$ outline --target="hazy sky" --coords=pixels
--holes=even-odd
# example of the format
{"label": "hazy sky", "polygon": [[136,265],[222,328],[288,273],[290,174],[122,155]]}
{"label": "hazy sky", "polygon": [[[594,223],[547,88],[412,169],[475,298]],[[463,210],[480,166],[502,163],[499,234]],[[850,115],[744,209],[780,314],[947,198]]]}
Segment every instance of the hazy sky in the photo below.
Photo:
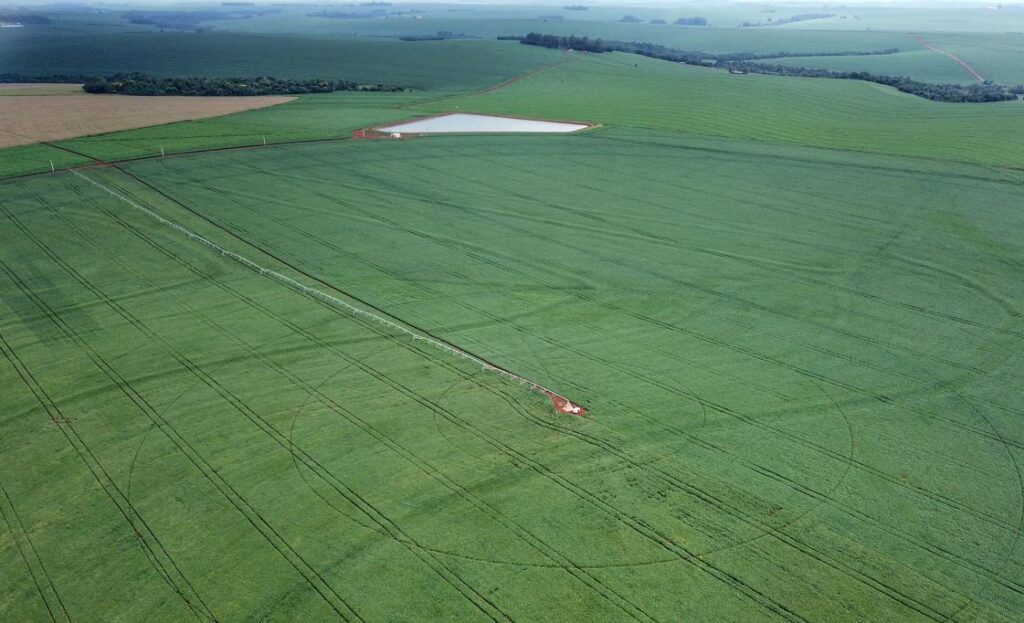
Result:
{"label": "hazy sky", "polygon": [[[856,0],[849,2],[828,2],[809,0],[793,0],[782,2],[739,2],[704,0],[588,0],[583,4],[610,6],[724,6],[736,4],[753,4],[769,6],[805,6],[854,8],[860,6],[881,6],[921,8],[936,7],[948,8],[960,6],[965,7],[990,6],[996,4],[1011,5],[1024,4],[1024,0],[1005,2],[997,0]],[[219,5],[221,0],[193,0],[189,1],[175,0],[145,0],[118,2],[63,2],[51,0],[0,0],[0,7],[83,4],[93,6],[159,5]],[[554,0],[391,0],[395,4],[425,3],[430,4],[470,4],[560,6],[566,3]],[[283,3],[352,5],[367,0],[252,0],[258,4]]]}

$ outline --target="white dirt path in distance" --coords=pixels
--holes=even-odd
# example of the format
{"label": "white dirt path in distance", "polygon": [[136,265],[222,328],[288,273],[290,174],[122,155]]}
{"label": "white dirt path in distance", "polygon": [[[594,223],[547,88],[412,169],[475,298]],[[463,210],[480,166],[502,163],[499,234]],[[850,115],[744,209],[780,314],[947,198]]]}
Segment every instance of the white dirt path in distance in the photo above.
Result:
{"label": "white dirt path in distance", "polygon": [[969,64],[952,53],[940,48],[934,46],[928,42],[922,37],[915,37],[919,43],[927,49],[938,53],[948,57],[961,66],[975,78],[980,83],[984,82],[985,78]]}

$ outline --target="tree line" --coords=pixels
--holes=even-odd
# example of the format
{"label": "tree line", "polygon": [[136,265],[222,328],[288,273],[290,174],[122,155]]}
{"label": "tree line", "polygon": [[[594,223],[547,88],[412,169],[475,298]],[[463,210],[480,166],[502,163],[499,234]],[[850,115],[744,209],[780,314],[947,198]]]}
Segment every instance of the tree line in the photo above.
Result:
{"label": "tree line", "polygon": [[824,19],[835,17],[835,14],[825,13],[810,13],[806,14],[800,14],[772,21],[755,23],[744,21],[739,27],[751,27],[774,26],[779,26],[787,24],[813,20]]}
{"label": "tree line", "polygon": [[558,49],[568,49],[598,53],[616,51],[606,46],[601,38],[593,39],[586,37],[548,35],[539,33],[530,33],[523,37],[498,37],[502,39],[518,40],[523,44]]}
{"label": "tree line", "polygon": [[1024,85],[1002,85],[989,81],[967,85],[926,83],[906,76],[894,76],[874,74],[864,71],[838,71],[751,62],[732,62],[724,64],[729,70],[771,75],[856,80],[866,81],[893,87],[900,91],[934,101],[968,103],[979,103],[1014,100],[1024,93]]}
{"label": "tree line", "polygon": [[280,8],[257,9],[237,8],[229,11],[205,10],[190,11],[160,10],[153,11],[135,10],[126,11],[122,14],[122,18],[134,24],[147,25],[162,29],[183,30],[201,30],[209,28],[202,26],[201,22],[243,19],[281,12]]}
{"label": "tree line", "polygon": [[321,93],[340,91],[360,91],[391,92],[406,90],[400,86],[371,83],[359,83],[343,80],[307,79],[282,79],[270,77],[242,78],[208,78],[194,77],[160,78],[143,74],[134,73],[109,76],[98,76],[86,77],[83,81],[83,90],[89,93],[106,94],[161,96],[246,96]]}
{"label": "tree line", "polygon": [[607,41],[585,37],[548,35],[539,33],[530,33],[525,36],[499,36],[498,39],[509,40],[517,40],[524,44],[557,49],[568,49],[600,53],[614,51],[639,54],[645,56],[682,63],[707,65],[708,61],[723,62],[765,60],[792,57],[888,55],[898,53],[900,49],[894,48],[872,51],[804,52],[790,52],[782,51],[767,53],[749,53],[745,52],[718,54],[677,49],[651,43],[614,41]]}
{"label": "tree line", "polygon": [[864,71],[841,71],[764,63],[765,60],[794,57],[833,56],[859,56],[893,54],[899,52],[898,48],[867,52],[823,52],[817,53],[795,52],[717,54],[698,51],[681,50],[650,43],[591,40],[586,37],[562,37],[537,33],[531,33],[518,39],[524,44],[560,49],[571,49],[599,53],[616,51],[637,54],[657,59],[704,67],[713,66],[735,73],[751,73],[781,76],[858,80],[882,84],[913,95],[936,101],[949,102],[988,102],[1013,100],[1024,94],[1024,85],[1008,86],[989,81],[971,85],[926,83],[904,76],[879,75]]}

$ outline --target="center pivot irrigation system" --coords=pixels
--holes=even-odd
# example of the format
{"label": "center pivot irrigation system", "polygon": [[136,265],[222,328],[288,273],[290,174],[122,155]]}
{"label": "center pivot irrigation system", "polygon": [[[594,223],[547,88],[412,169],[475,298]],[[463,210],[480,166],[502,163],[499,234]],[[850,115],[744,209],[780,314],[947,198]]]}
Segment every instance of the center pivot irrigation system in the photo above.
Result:
{"label": "center pivot irrigation system", "polygon": [[229,250],[179,224],[165,218],[157,213],[76,170],[72,169],[72,173],[121,201],[163,224],[208,247],[226,257],[261,275],[272,279],[306,295],[325,302],[334,307],[360,317],[368,318],[390,328],[410,336],[414,340],[422,341],[449,354],[469,360],[486,370],[543,394],[551,400],[557,412],[579,416],[584,415],[589,410],[547,387],[490,362],[443,340],[412,329],[401,323],[353,305],[321,290],[306,285],[288,276],[263,266],[239,254]]}

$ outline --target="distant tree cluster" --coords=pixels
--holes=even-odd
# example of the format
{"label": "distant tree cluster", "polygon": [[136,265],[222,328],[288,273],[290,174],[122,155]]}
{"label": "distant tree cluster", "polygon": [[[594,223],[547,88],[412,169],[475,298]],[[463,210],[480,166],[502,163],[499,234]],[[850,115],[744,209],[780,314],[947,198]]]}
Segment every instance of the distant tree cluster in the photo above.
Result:
{"label": "distant tree cluster", "polygon": [[1024,93],[1024,85],[1010,86],[997,84],[989,81],[979,84],[964,85],[956,84],[940,84],[921,82],[905,76],[894,76],[874,74],[862,71],[844,71],[776,65],[754,62],[729,62],[724,66],[731,70],[772,75],[838,79],[861,80],[893,87],[900,91],[935,101],[950,102],[967,102],[978,103],[1013,100]]}
{"label": "distant tree cluster", "polygon": [[476,38],[466,34],[450,31],[438,31],[433,35],[409,35],[398,37],[402,41],[438,41],[458,39],[465,39]]}
{"label": "distant tree cluster", "polygon": [[556,49],[568,49],[598,53],[612,51],[606,47],[602,39],[591,39],[587,37],[565,36],[548,35],[537,33],[530,33],[523,38],[514,37],[524,44]]}
{"label": "distant tree cluster", "polygon": [[239,8],[231,11],[216,11],[212,10],[198,11],[152,11],[134,10],[123,12],[122,17],[132,23],[176,30],[201,30],[200,22],[219,20],[229,20],[250,18],[254,15],[260,15],[276,13],[282,9],[253,9]]}
{"label": "distant tree cluster", "polygon": [[[880,50],[866,51],[846,51],[805,53],[801,52],[783,52],[754,54],[750,55],[753,59],[760,60],[794,57],[829,57],[862,56],[891,55],[900,52],[900,48],[895,47]],[[745,55],[739,54],[733,56],[737,59]]]}
{"label": "distant tree cluster", "polygon": [[374,9],[364,12],[325,11],[314,12],[306,14],[309,17],[314,17],[334,19],[370,19],[384,17],[388,15],[388,11],[384,9]]}
{"label": "distant tree cluster", "polygon": [[800,14],[772,21],[755,23],[747,22],[743,22],[740,27],[779,26],[787,24],[820,19],[826,19],[835,17],[835,14],[819,13],[809,13],[805,14]]}
{"label": "distant tree cluster", "polygon": [[763,63],[764,60],[791,57],[826,56],[859,56],[893,54],[900,50],[896,48],[869,52],[826,52],[818,53],[796,52],[715,54],[706,52],[681,50],[650,43],[609,41],[531,33],[520,39],[521,43],[559,49],[576,49],[597,52],[623,52],[637,54],[657,59],[699,66],[713,66],[735,73],[752,73],[782,76],[858,80],[868,81],[893,87],[903,92],[935,101],[950,102],[987,102],[1013,100],[1024,94],[1024,85],[1010,86],[989,82],[969,85],[925,83],[903,76],[889,76],[862,72],[840,71]]}
{"label": "distant tree cluster", "polygon": [[498,40],[517,40],[524,44],[559,49],[573,49],[597,52],[609,52],[614,51],[639,54],[658,59],[691,64],[707,64],[708,59],[717,62],[765,60],[792,57],[835,56],[861,56],[894,54],[900,52],[899,47],[873,51],[811,52],[789,52],[783,51],[767,53],[736,53],[716,54],[698,51],[681,50],[656,44],[639,42],[605,41],[601,39],[591,39],[584,37],[550,35],[539,33],[530,33],[525,36],[499,36]]}
{"label": "distant tree cluster", "polygon": [[685,17],[677,19],[674,23],[677,25],[690,26],[708,26],[708,20],[704,17]]}
{"label": "distant tree cluster", "polygon": [[392,85],[357,83],[348,81],[314,79],[310,80],[282,79],[269,77],[247,78],[202,78],[196,77],[174,78],[160,78],[136,73],[115,75],[107,77],[89,77],[83,80],[83,90],[89,93],[158,96],[176,95],[181,96],[246,96],[290,94],[321,93],[340,91],[369,91],[388,92],[405,90],[400,87]]}
{"label": "distant tree cluster", "polygon": [[831,57],[887,55],[898,53],[900,48],[889,48],[881,50],[869,51],[806,52],[789,52],[783,51],[764,53],[751,53],[743,52],[719,54],[670,48],[661,45],[641,42],[604,42],[613,51],[633,53],[660,59],[691,64],[704,64],[710,59],[719,63],[741,61],[755,61],[794,57]]}

